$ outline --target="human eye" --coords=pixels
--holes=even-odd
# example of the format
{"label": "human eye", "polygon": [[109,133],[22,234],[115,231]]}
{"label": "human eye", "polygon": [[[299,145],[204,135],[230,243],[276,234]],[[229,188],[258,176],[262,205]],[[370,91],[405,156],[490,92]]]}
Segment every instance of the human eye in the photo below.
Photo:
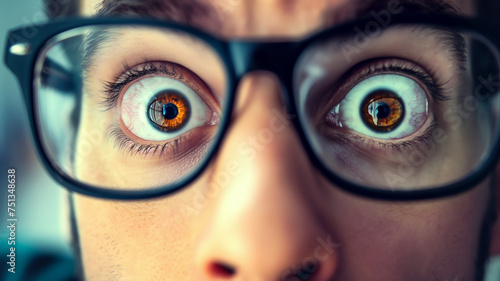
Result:
{"label": "human eye", "polygon": [[37,62],[37,104],[39,111],[40,129],[44,145],[53,163],[68,176],[80,182],[97,188],[117,190],[145,190],[160,188],[168,192],[178,188],[185,181],[189,181],[206,166],[221,140],[224,127],[228,119],[229,82],[229,70],[218,49],[219,43],[199,34],[159,25],[118,23],[114,24],[84,26],[69,30],[47,42]]}
{"label": "human eye", "polygon": [[[349,32],[324,39],[319,39],[302,54],[294,70],[295,81],[293,86],[298,118],[301,123],[304,136],[320,164],[337,176],[352,182],[379,189],[415,190],[447,183],[472,169],[470,163],[478,163],[482,156],[477,152],[487,146],[490,122],[484,115],[490,105],[483,99],[476,98],[478,80],[477,71],[478,64],[472,58],[482,43],[470,34],[428,25],[411,25],[401,24],[387,28],[360,45],[355,33]],[[490,56],[486,46],[484,52],[486,57]]]}
{"label": "human eye", "polygon": [[185,142],[197,143],[193,134],[201,130],[207,132],[218,123],[219,107],[216,99],[207,85],[194,73],[185,67],[171,62],[159,61],[143,63],[128,69],[113,82],[106,82],[105,85],[107,97],[103,103],[106,109],[117,108],[119,120],[112,131],[111,135],[115,140],[115,144],[120,148],[125,148],[134,153],[153,154],[159,152],[165,152],[166,147],[175,147],[174,151],[181,152],[179,148],[191,149]]}
{"label": "human eye", "polygon": [[361,63],[342,80],[346,84],[341,87],[341,93],[337,94],[344,97],[327,112],[324,119],[329,128],[337,129],[361,143],[396,148],[400,147],[418,139],[425,139],[428,132],[434,123],[436,103],[445,98],[443,92],[444,85],[438,85],[429,73],[422,67],[407,60],[393,59],[383,59]]}

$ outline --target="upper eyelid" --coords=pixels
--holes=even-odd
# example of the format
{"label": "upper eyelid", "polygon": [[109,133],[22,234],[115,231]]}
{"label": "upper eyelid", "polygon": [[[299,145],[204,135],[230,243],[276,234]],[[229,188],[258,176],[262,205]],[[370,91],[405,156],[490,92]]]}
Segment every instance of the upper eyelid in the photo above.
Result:
{"label": "upper eyelid", "polygon": [[[436,79],[437,73],[430,71],[425,67],[419,65],[414,62],[399,58],[390,58],[383,57],[379,58],[373,58],[359,63],[353,66],[347,71],[337,81],[333,86],[333,88],[340,89],[345,89],[346,92],[360,82],[372,76],[379,74],[395,73],[408,76],[412,79],[417,79],[428,89],[432,99],[437,102],[445,101],[450,99],[446,85],[448,84],[449,80],[445,82],[438,84]],[[351,78],[355,76],[355,80]]]}
{"label": "upper eyelid", "polygon": [[190,88],[197,93],[205,93],[199,95],[205,103],[209,105],[214,111],[220,114],[220,102],[216,97],[210,87],[195,73],[181,65],[172,62],[162,61],[149,61],[145,58],[143,63],[138,64],[134,67],[130,67],[126,64],[123,65],[124,72],[117,75],[113,80],[116,82],[103,81],[104,95],[103,100],[100,104],[104,109],[106,111],[117,107],[124,88],[135,81],[151,75],[165,75],[170,78],[175,79],[185,84]]}
{"label": "upper eyelid", "polygon": [[446,94],[445,85],[446,87],[447,82],[440,84],[436,84],[432,76],[427,73],[423,73],[419,70],[414,69],[410,68],[395,66],[384,66],[384,67],[371,70],[367,76],[378,74],[382,74],[386,73],[390,71],[409,75],[416,78],[425,85],[434,101],[445,101],[451,99]]}
{"label": "upper eyelid", "polygon": [[[136,75],[130,75],[129,70],[124,73],[120,75],[126,77],[124,81],[118,81],[120,77],[114,79],[116,82],[110,81],[103,81],[103,86],[105,94],[104,101],[100,104],[106,109],[104,110],[109,110],[113,108],[117,107],[120,94],[124,87],[129,83],[145,75],[142,75],[137,77],[133,77]],[[125,70],[129,67],[124,66]]]}
{"label": "upper eyelid", "polygon": [[151,74],[165,74],[171,77],[175,78],[178,74],[174,70],[169,72],[166,68],[160,67],[156,67],[153,62],[147,62],[143,64],[143,69],[135,69],[125,64],[123,67],[126,71],[114,78],[115,82],[105,81],[104,80],[103,85],[105,94],[104,101],[100,104],[106,109],[104,110],[109,110],[117,107],[120,95],[123,89],[130,83],[141,78]]}

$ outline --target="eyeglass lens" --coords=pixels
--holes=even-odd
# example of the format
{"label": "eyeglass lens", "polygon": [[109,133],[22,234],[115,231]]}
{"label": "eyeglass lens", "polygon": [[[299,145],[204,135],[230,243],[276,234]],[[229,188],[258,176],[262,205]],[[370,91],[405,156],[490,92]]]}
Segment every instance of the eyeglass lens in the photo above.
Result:
{"label": "eyeglass lens", "polygon": [[[499,53],[486,39],[473,32],[453,30],[422,24],[405,24],[374,30],[357,29],[313,42],[300,56],[295,66],[292,90],[300,123],[314,154],[328,170],[348,181],[377,189],[408,190],[429,189],[461,180],[481,167],[497,141],[499,101]],[[82,183],[105,189],[136,190],[161,188],[180,181],[190,176],[207,158],[222,130],[222,121],[227,118],[229,93],[227,67],[217,51],[205,41],[187,32],[159,27],[131,25],[84,26],[62,33],[48,41],[38,57],[35,69],[35,117],[43,149],[58,171]]]}

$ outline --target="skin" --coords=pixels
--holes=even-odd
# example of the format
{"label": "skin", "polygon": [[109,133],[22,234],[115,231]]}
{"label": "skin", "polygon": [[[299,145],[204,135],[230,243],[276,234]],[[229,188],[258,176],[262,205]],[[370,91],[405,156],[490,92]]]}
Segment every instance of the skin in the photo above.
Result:
{"label": "skin", "polygon": [[[354,196],[335,187],[313,168],[293,126],[281,123],[281,130],[252,157],[239,154],[239,145],[256,136],[276,118],[272,110],[284,108],[279,80],[271,73],[258,72],[247,75],[239,86],[232,125],[226,135],[222,147],[202,176],[189,186],[171,196],[142,202],[118,202],[73,195],[85,276],[89,280],[284,280],[299,268],[301,273],[292,280],[305,280],[308,265],[316,265],[309,280],[473,280],[481,225],[492,191],[492,176],[470,191],[450,198],[415,202],[383,202]],[[280,1],[264,1],[244,2],[224,12],[223,27],[216,32],[225,37],[281,37],[296,38],[323,28],[321,16],[326,7],[340,7],[349,1],[297,1],[287,6]],[[86,159],[95,159],[92,166],[78,166],[80,176],[88,176],[100,169],[101,151],[92,151]],[[494,225],[490,255],[500,253],[499,222]],[[472,13],[472,1],[453,2],[467,13]],[[224,184],[216,186],[217,176],[226,171],[232,175]],[[93,179],[97,182],[112,181],[110,173],[101,172]],[[91,14],[95,3],[84,1],[84,13]],[[222,265],[234,268],[234,275],[222,270]],[[132,177],[131,181],[140,182],[143,177],[139,174]],[[259,15],[259,20],[252,20],[252,15]]]}

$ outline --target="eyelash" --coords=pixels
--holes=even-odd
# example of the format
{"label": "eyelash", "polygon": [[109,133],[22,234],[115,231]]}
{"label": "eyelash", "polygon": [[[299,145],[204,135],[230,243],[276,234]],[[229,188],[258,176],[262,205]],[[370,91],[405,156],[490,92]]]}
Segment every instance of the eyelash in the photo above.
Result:
{"label": "eyelash", "polygon": [[437,127],[436,121],[433,120],[428,127],[421,136],[418,136],[417,138],[399,143],[387,143],[381,142],[374,140],[368,140],[367,138],[360,136],[350,136],[350,139],[366,145],[370,145],[371,147],[376,146],[382,147],[386,149],[390,149],[399,152],[404,152],[402,151],[410,152],[417,148],[422,146],[428,144],[432,143],[433,139],[432,131]]}
{"label": "eyelash", "polygon": [[158,66],[153,62],[148,62],[142,65],[142,69],[136,69],[130,68],[127,64],[122,67],[127,70],[114,79],[117,82],[104,82],[104,89],[105,95],[104,100],[101,104],[105,109],[107,111],[113,108],[117,107],[119,98],[122,91],[128,84],[145,76],[153,74],[164,74],[170,77],[181,79],[182,77],[176,72],[174,68],[169,69],[164,63]]}
{"label": "eyelash", "polygon": [[110,138],[114,139],[114,147],[121,150],[126,149],[133,155],[142,155],[144,156],[150,154],[155,155],[159,152],[159,156],[162,156],[167,148],[168,148],[174,151],[178,149],[179,143],[183,142],[190,135],[182,136],[174,140],[168,141],[164,143],[154,145],[140,144],[136,142],[126,135],[120,127],[119,125],[115,124],[111,129],[109,136]]}
{"label": "eyelash", "polygon": [[409,65],[399,61],[389,66],[384,64],[381,65],[375,64],[371,66],[367,69],[368,71],[357,83],[361,81],[377,74],[385,74],[389,72],[405,74],[411,77],[415,78],[425,86],[428,90],[433,100],[437,102],[449,100],[448,94],[449,88],[446,86],[449,81],[445,82],[441,84],[436,84],[435,80],[431,77],[435,77],[435,74],[432,72],[428,73],[419,68],[415,65]]}

